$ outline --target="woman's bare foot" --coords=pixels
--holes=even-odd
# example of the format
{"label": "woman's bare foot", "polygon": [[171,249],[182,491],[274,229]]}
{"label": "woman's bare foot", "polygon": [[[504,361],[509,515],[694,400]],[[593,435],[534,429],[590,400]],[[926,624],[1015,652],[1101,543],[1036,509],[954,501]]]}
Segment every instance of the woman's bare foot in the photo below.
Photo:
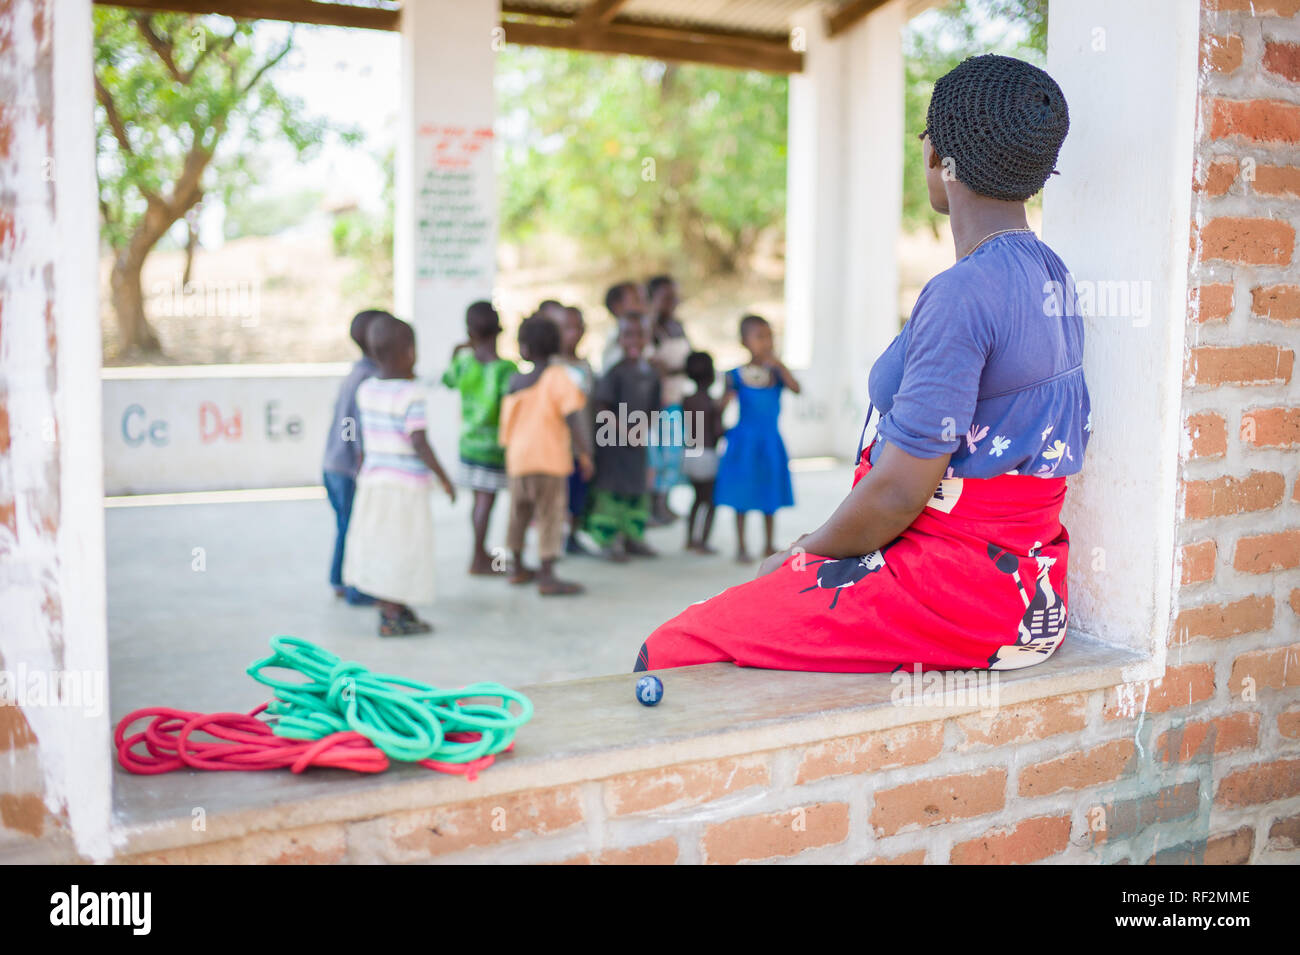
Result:
{"label": "woman's bare foot", "polygon": [[706,543],[698,542],[690,546],[689,550],[702,555],[713,555],[717,553],[717,550]]}
{"label": "woman's bare foot", "polygon": [[737,563],[744,564],[748,564],[752,563],[752,559],[746,550],[739,550],[736,555],[735,559]]}
{"label": "woman's bare foot", "polygon": [[646,557],[657,557],[659,553],[642,541],[629,539],[625,543],[625,549],[627,554],[631,556]]}

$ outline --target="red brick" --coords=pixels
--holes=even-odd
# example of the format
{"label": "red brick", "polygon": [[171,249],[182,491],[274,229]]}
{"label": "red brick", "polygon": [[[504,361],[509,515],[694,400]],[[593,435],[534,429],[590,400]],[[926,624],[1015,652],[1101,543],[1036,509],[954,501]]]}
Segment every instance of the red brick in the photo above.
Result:
{"label": "red brick", "polygon": [[[577,787],[561,787],[520,793],[392,814],[379,819],[381,851],[390,861],[412,861],[440,854],[512,840],[523,835],[542,835],[564,830],[580,824],[584,818],[581,796]],[[355,824],[361,828],[373,824],[366,822]]]}
{"label": "red brick", "polygon": [[1276,472],[1252,471],[1245,479],[1228,476],[1208,480],[1188,481],[1184,483],[1184,515],[1189,521],[1270,509],[1281,502],[1285,489],[1285,478]]}
{"label": "red brick", "polygon": [[1278,731],[1281,736],[1288,739],[1300,739],[1300,704],[1293,704],[1279,714],[1277,720]]}
{"label": "red brick", "polygon": [[1252,679],[1254,690],[1265,689],[1281,690],[1290,687],[1300,686],[1300,643],[1288,646],[1248,651],[1235,658],[1229,679],[1229,694],[1236,698],[1242,694],[1246,679]]}
{"label": "red brick", "polygon": [[929,723],[909,725],[852,737],[831,740],[811,747],[805,752],[797,772],[796,783],[801,784],[828,777],[873,772],[925,762],[935,757],[942,750],[944,727],[941,720]]}
{"label": "red brick", "polygon": [[1239,539],[1234,554],[1234,569],[1246,573],[1257,574],[1270,573],[1300,566],[1300,529],[1292,529],[1274,533],[1255,535]]}
{"label": "red brick", "polygon": [[1225,455],[1227,449],[1226,424],[1225,420],[1221,415],[1211,412],[1204,412],[1188,416],[1185,427],[1190,440],[1190,458],[1214,457]]}
{"label": "red brick", "polygon": [[1256,193],[1266,195],[1300,197],[1300,167],[1292,166],[1257,165],[1254,172],[1254,178],[1249,187]]}
{"label": "red brick", "polygon": [[766,756],[759,754],[674,766],[611,778],[604,783],[604,802],[609,815],[621,815],[673,808],[682,808],[710,801],[753,786],[767,786],[770,782],[770,772]]}
{"label": "red brick", "polygon": [[1273,625],[1274,603],[1271,595],[1252,595],[1228,604],[1206,604],[1182,610],[1176,619],[1174,629],[1176,642],[1180,644],[1195,638],[1221,639],[1246,633],[1269,629]]}
{"label": "red brick", "polygon": [[1227,283],[1217,283],[1199,286],[1189,294],[1189,309],[1198,323],[1205,323],[1225,320],[1232,313],[1234,302],[1234,287]]}
{"label": "red brick", "polygon": [[1244,865],[1249,863],[1254,844],[1254,829],[1250,826],[1244,826],[1230,833],[1220,834],[1203,841],[1187,843],[1161,850],[1151,857],[1148,863],[1154,865]]}
{"label": "red brick", "polygon": [[1186,782],[1132,798],[1112,801],[1091,809],[1084,814],[1089,826],[1088,834],[1094,846],[1131,838],[1152,824],[1173,821],[1193,816],[1197,813],[1200,803],[1199,783]]}
{"label": "red brick", "polygon": [[925,863],[926,850],[919,849],[891,857],[877,856],[861,861],[859,865],[921,865]]}
{"label": "red brick", "polygon": [[848,805],[844,803],[823,803],[773,813],[733,819],[710,825],[701,837],[701,851],[706,864],[732,864],[748,860],[760,860],[794,856],[808,849],[842,843],[848,836]]}
{"label": "red brick", "polygon": [[1253,409],[1243,414],[1240,432],[1242,441],[1255,447],[1270,448],[1293,448],[1300,447],[1300,408],[1280,408]]}
{"label": "red brick", "polygon": [[1233,72],[1241,65],[1243,56],[1243,42],[1241,37],[1237,35],[1215,36],[1205,34],[1202,38],[1201,53],[1202,68],[1207,67],[1216,72],[1227,74]]}
{"label": "red brick", "polygon": [[1300,849],[1300,814],[1274,820],[1270,827],[1267,849],[1277,851],[1288,851]]}
{"label": "red brick", "polygon": [[1215,540],[1205,540],[1181,547],[1181,584],[1185,586],[1210,580],[1214,577],[1217,555],[1217,546]]}
{"label": "red brick", "polygon": [[1198,168],[1198,181],[1194,184],[1195,191],[1203,192],[1210,197],[1218,197],[1227,193],[1235,181],[1239,170],[1238,162],[1231,159],[1216,159],[1207,166]]}
{"label": "red brick", "polygon": [[1080,731],[1086,726],[1086,696],[1078,694],[1052,698],[1000,708],[992,715],[972,714],[955,720],[964,737],[958,749],[964,751],[976,748],[996,747],[1043,739],[1063,733]]}
{"label": "red brick", "polygon": [[7,829],[26,834],[35,838],[40,838],[45,828],[48,814],[41,796],[35,793],[22,793],[0,792],[0,829]]}
{"label": "red brick", "polygon": [[675,838],[669,837],[654,842],[623,849],[606,849],[599,854],[598,863],[602,865],[671,865],[676,863],[679,853],[678,845]]}
{"label": "red brick", "polygon": [[1155,744],[1156,758],[1163,763],[1178,763],[1204,759],[1241,749],[1253,748],[1258,744],[1259,714],[1254,712],[1239,712],[1212,719],[1188,723],[1170,729],[1161,734]]}
{"label": "red brick", "polygon": [[1255,143],[1291,144],[1300,142],[1300,107],[1286,101],[1261,99],[1242,101],[1216,98],[1211,101],[1209,137],[1214,140],[1234,138]]}
{"label": "red brick", "polygon": [[10,750],[20,749],[33,744],[37,742],[37,738],[19,707],[8,705],[0,705],[0,753]]}
{"label": "red brick", "polygon": [[979,772],[920,780],[889,789],[876,791],[870,821],[877,838],[893,835],[909,827],[926,827],[998,811],[1005,805],[1007,769],[997,767]]}
{"label": "red brick", "polygon": [[1251,344],[1233,347],[1201,346],[1190,349],[1187,367],[1187,383],[1194,386],[1215,387],[1226,384],[1257,385],[1272,385],[1290,382],[1293,370],[1295,355],[1292,349],[1268,344]]}
{"label": "red brick", "polygon": [[266,831],[238,839],[182,847],[130,857],[127,861],[133,864],[206,865],[308,865],[335,864],[344,861],[347,849],[344,828],[339,825],[322,825],[282,831]]}
{"label": "red brick", "polygon": [[1267,15],[1290,17],[1300,11],[1300,0],[1205,0],[1204,9],[1225,12],[1240,12],[1247,13],[1254,17],[1261,17]]}
{"label": "red brick", "polygon": [[1202,702],[1212,697],[1215,685],[1214,670],[1212,664],[1200,663],[1168,667],[1163,679],[1122,685],[1108,689],[1102,712],[1105,720],[1134,718],[1139,712],[1161,713]]}
{"label": "red brick", "polygon": [[1135,745],[1131,738],[1111,741],[1086,750],[1077,750],[1052,759],[1027,766],[1021,770],[1019,778],[1019,794],[1026,797],[1047,795],[1064,790],[1076,790],[1115,780],[1135,770]]}
{"label": "red brick", "polygon": [[1270,41],[1265,43],[1265,48],[1262,63],[1265,70],[1292,82],[1300,82],[1300,44]]}
{"label": "red brick", "polygon": [[1068,848],[1072,821],[1069,815],[1025,819],[1012,827],[998,827],[989,830],[977,838],[953,845],[949,863],[961,865],[988,865],[1027,864],[1047,858]]}
{"label": "red brick", "polygon": [[1300,286],[1284,284],[1269,286],[1263,286],[1252,289],[1252,313],[1261,317],[1286,323],[1294,322],[1300,319]]}
{"label": "red brick", "polygon": [[1220,781],[1215,797],[1215,805],[1226,808],[1235,808],[1259,805],[1292,798],[1300,794],[1300,759],[1293,758],[1262,764],[1255,764],[1229,774]]}

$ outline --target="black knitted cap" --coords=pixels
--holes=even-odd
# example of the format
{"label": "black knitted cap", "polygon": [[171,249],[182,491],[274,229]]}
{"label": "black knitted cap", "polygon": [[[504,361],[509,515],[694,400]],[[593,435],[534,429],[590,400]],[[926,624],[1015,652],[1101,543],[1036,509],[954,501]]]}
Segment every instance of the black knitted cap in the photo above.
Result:
{"label": "black knitted cap", "polygon": [[1022,60],[991,54],[966,59],[936,82],[928,108],[926,128],[933,148],[941,159],[952,157],[956,178],[975,192],[995,199],[1025,201],[1039,191],[1052,173],[1069,125],[1068,109],[1061,89],[1046,72]]}

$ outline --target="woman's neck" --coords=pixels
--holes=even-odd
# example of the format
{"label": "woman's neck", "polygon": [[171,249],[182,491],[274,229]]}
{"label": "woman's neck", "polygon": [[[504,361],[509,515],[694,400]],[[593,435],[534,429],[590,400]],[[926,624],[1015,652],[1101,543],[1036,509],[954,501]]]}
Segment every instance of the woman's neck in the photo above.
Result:
{"label": "woman's neck", "polygon": [[964,190],[949,190],[950,222],[957,260],[963,258],[984,240],[995,233],[1012,230],[1028,229],[1028,225],[1024,203],[992,199]]}

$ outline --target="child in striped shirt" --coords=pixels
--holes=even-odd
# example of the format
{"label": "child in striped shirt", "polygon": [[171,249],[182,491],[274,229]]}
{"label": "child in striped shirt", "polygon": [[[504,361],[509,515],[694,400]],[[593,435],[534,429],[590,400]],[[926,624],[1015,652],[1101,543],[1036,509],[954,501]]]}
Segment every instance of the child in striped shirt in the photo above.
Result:
{"label": "child in striped shirt", "polygon": [[378,375],[363,382],[357,391],[364,453],[358,475],[356,496],[345,545],[344,578],[347,584],[376,597],[380,612],[379,635],[398,636],[431,632],[432,626],[416,616],[409,604],[430,604],[434,599],[433,522],[429,490],[435,479],[454,502],[456,492],[428,442],[425,392],[413,379],[416,356],[414,330],[406,323],[386,314],[372,321],[367,331],[367,345],[379,368]]}

